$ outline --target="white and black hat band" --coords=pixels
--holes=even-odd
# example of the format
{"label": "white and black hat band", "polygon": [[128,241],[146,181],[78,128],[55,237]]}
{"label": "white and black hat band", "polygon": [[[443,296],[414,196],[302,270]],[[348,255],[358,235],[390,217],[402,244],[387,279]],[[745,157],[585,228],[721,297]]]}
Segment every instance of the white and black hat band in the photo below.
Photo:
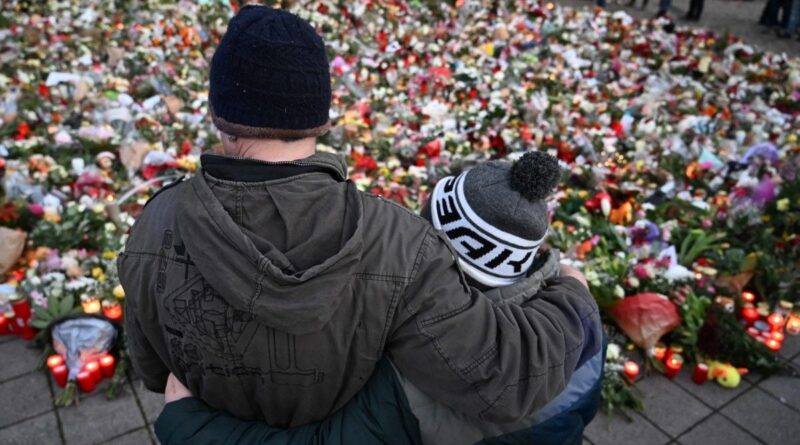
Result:
{"label": "white and black hat band", "polygon": [[445,232],[459,255],[460,264],[466,273],[483,284],[496,287],[509,285],[525,276],[533,261],[536,253],[547,234],[538,240],[529,240],[501,230],[482,219],[469,205],[464,192],[464,183],[467,172],[455,177],[443,178],[435,187],[432,197],[431,216],[434,227]]}

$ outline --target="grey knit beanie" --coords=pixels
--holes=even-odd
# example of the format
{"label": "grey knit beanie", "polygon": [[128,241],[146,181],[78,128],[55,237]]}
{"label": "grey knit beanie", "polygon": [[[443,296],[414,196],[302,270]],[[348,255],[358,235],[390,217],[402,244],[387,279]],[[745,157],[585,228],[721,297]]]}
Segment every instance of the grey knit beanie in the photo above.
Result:
{"label": "grey knit beanie", "polygon": [[530,152],[514,163],[506,161],[489,161],[459,175],[443,178],[436,186],[429,201],[431,221],[435,228],[444,231],[459,255],[459,261],[465,273],[480,283],[492,287],[506,286],[524,277],[534,260],[535,254],[547,235],[548,225],[548,210],[545,200],[558,183],[560,172],[557,159],[542,152]]}

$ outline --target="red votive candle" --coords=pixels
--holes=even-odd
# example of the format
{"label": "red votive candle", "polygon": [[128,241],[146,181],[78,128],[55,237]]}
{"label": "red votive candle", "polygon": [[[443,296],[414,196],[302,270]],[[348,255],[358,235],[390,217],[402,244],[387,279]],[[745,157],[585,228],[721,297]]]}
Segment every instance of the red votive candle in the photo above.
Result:
{"label": "red votive candle", "polygon": [[116,302],[108,304],[104,303],[103,306],[103,313],[107,318],[113,322],[118,322],[122,320],[123,312],[122,305]]}
{"label": "red votive candle", "polygon": [[51,373],[55,381],[59,387],[65,387],[67,382],[68,376],[68,369],[65,364],[61,364],[54,367],[50,368]]}
{"label": "red votive candle", "polygon": [[88,363],[84,366],[84,370],[90,373],[91,377],[94,379],[95,383],[99,383],[103,379],[103,375],[99,365],[97,361],[93,361]]}
{"label": "red votive candle", "polygon": [[0,335],[6,335],[10,334],[9,321],[4,314],[0,314]]}
{"label": "red votive candle", "polygon": [[742,293],[742,298],[743,302],[748,303],[754,303],[756,298],[755,294],[751,292],[747,291],[746,291]]}
{"label": "red votive candle", "polygon": [[782,342],[780,342],[772,338],[770,338],[764,342],[767,347],[771,350],[775,352],[779,351],[780,350],[782,346]]}
{"label": "red votive candle", "polygon": [[767,320],[769,324],[772,331],[776,331],[782,328],[784,323],[784,317],[780,314],[774,313],[769,316]]}
{"label": "red votive candle", "polygon": [[92,375],[89,371],[84,370],[77,374],[77,382],[78,386],[82,392],[89,393],[93,391],[96,387],[97,383]]}
{"label": "red votive candle", "polygon": [[784,341],[785,337],[784,333],[780,331],[774,331],[776,332],[772,332],[771,337],[773,339],[780,342]]}
{"label": "red votive candle", "polygon": [[667,350],[666,346],[662,343],[658,343],[654,346],[653,351],[653,355],[657,360],[662,361],[664,360]]}
{"label": "red votive candle", "polygon": [[17,325],[17,332],[24,340],[31,340],[36,335],[36,331],[30,326],[31,308],[27,298],[21,296],[9,301],[11,304]]}
{"label": "red votive candle", "polygon": [[49,356],[46,363],[47,363],[47,367],[52,370],[54,368],[60,365],[64,364],[64,360],[62,356],[58,354],[54,354]]}
{"label": "red votive candle", "polygon": [[665,362],[665,370],[664,374],[668,379],[673,379],[677,376],[679,372],[682,367],[684,361],[681,355],[677,353],[672,353]]}
{"label": "red votive candle", "polygon": [[742,317],[748,325],[752,325],[759,317],[757,310],[752,305],[746,304],[742,309],[742,314],[741,312]]}
{"label": "red votive candle", "polygon": [[115,363],[116,361],[114,355],[107,354],[100,358],[99,363],[102,373],[104,377],[110,378],[114,375],[115,367]]}
{"label": "red votive candle", "polygon": [[693,376],[692,377],[692,381],[696,384],[702,384],[707,381],[708,377],[709,368],[707,364],[703,363],[697,363],[694,368]]}
{"label": "red votive candle", "polygon": [[631,381],[635,381],[635,380],[639,373],[640,369],[639,365],[635,362],[631,361],[627,361],[624,365],[623,371],[627,378]]}

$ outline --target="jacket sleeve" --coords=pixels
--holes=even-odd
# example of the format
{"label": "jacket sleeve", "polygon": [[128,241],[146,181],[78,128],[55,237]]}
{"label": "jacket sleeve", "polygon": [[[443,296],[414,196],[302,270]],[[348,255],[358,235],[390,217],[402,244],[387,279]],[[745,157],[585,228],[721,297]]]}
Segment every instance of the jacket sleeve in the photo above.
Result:
{"label": "jacket sleeve", "polygon": [[502,300],[494,301],[467,285],[451,247],[437,231],[430,230],[422,243],[412,275],[401,300],[387,347],[396,365],[403,375],[427,394],[457,411],[485,421],[502,423],[520,420],[542,407],[563,389],[585,351],[600,348],[600,344],[584,345],[587,341],[595,344],[599,340],[586,333],[590,320],[598,316],[598,308],[587,288],[571,277],[557,277],[547,280],[535,298],[520,302]]}
{"label": "jacket sleeve", "polygon": [[198,398],[185,398],[166,404],[154,427],[156,435],[162,445],[200,445],[223,444],[228,445],[241,444],[264,445],[296,445],[316,443],[327,443],[312,441],[317,424],[289,429],[274,428],[263,422],[245,421],[234,417],[223,411],[212,408]]}
{"label": "jacket sleeve", "polygon": [[138,320],[139,312],[133,307],[132,298],[128,297],[126,303],[124,322],[128,350],[135,372],[141,377],[146,388],[151,391],[160,393],[164,393],[166,383],[170,370],[162,360],[149,342]]}

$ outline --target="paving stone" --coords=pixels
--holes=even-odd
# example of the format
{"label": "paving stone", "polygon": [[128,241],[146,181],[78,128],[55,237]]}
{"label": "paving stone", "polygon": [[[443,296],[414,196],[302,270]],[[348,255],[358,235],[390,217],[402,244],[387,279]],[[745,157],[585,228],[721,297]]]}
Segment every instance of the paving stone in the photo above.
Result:
{"label": "paving stone", "polygon": [[164,405],[164,395],[147,390],[141,381],[131,383],[138,397],[148,423],[154,423],[157,418],[160,414]]}
{"label": "paving stone", "polygon": [[589,424],[585,431],[585,436],[595,445],[618,445],[627,443],[631,443],[653,445],[664,445],[671,439],[656,428],[640,415],[637,413],[632,413],[633,421],[630,422],[621,415],[617,413],[610,418],[603,413],[598,413],[593,422]]}
{"label": "paving stone", "polygon": [[0,357],[2,357],[2,361],[0,361],[0,382],[28,373],[35,370],[40,358],[40,352],[35,349],[28,348],[29,343],[23,341],[17,338],[17,339],[0,344]]}
{"label": "paving stone", "polygon": [[776,400],[760,389],[754,388],[723,408],[721,412],[739,426],[749,431],[768,444],[783,445],[791,443],[797,443],[797,439],[800,435],[800,414]]}
{"label": "paving stone", "polygon": [[147,428],[142,428],[126,434],[122,436],[114,438],[106,442],[106,444],[121,445],[140,445],[151,444],[152,442],[150,435]]}
{"label": "paving stone", "polygon": [[99,443],[144,426],[145,422],[132,391],[127,385],[115,400],[107,400],[104,394],[96,393],[88,398],[82,399],[79,405],[65,408],[59,410],[67,445],[88,444]]}
{"label": "paving stone", "polygon": [[44,374],[40,372],[33,372],[0,384],[0,400],[4,402],[0,404],[0,427],[53,410],[53,403],[47,380]]}
{"label": "paving stone", "polygon": [[786,335],[783,345],[780,351],[780,355],[785,358],[790,359],[800,354],[800,336],[796,336]]}
{"label": "paving stone", "polygon": [[593,445],[591,441],[590,441],[585,437],[584,436],[582,443],[584,445]]}
{"label": "paving stone", "polygon": [[733,389],[725,388],[710,380],[700,386],[691,381],[691,372],[681,372],[674,382],[709,406],[715,409],[720,407],[752,387],[752,383],[744,379],[737,388]]}
{"label": "paving stone", "polygon": [[774,375],[759,383],[758,387],[768,392],[780,400],[781,402],[792,406],[796,409],[800,410],[800,376],[782,375]]}
{"label": "paving stone", "polygon": [[154,430],[154,426],[152,424],[148,426],[148,429],[150,433],[152,439],[155,445],[160,445],[160,442],[157,437]]}
{"label": "paving stone", "polygon": [[760,443],[728,419],[719,414],[714,414],[693,428],[677,440],[683,445],[757,445]]}
{"label": "paving stone", "polygon": [[643,392],[642,401],[644,405],[644,416],[674,437],[678,436],[702,419],[710,414],[712,410],[668,379],[660,375],[653,375],[637,383],[637,387]]}
{"label": "paving stone", "polygon": [[56,444],[61,444],[63,443],[59,434],[56,416],[54,411],[52,411],[0,430],[0,442],[6,445]]}

